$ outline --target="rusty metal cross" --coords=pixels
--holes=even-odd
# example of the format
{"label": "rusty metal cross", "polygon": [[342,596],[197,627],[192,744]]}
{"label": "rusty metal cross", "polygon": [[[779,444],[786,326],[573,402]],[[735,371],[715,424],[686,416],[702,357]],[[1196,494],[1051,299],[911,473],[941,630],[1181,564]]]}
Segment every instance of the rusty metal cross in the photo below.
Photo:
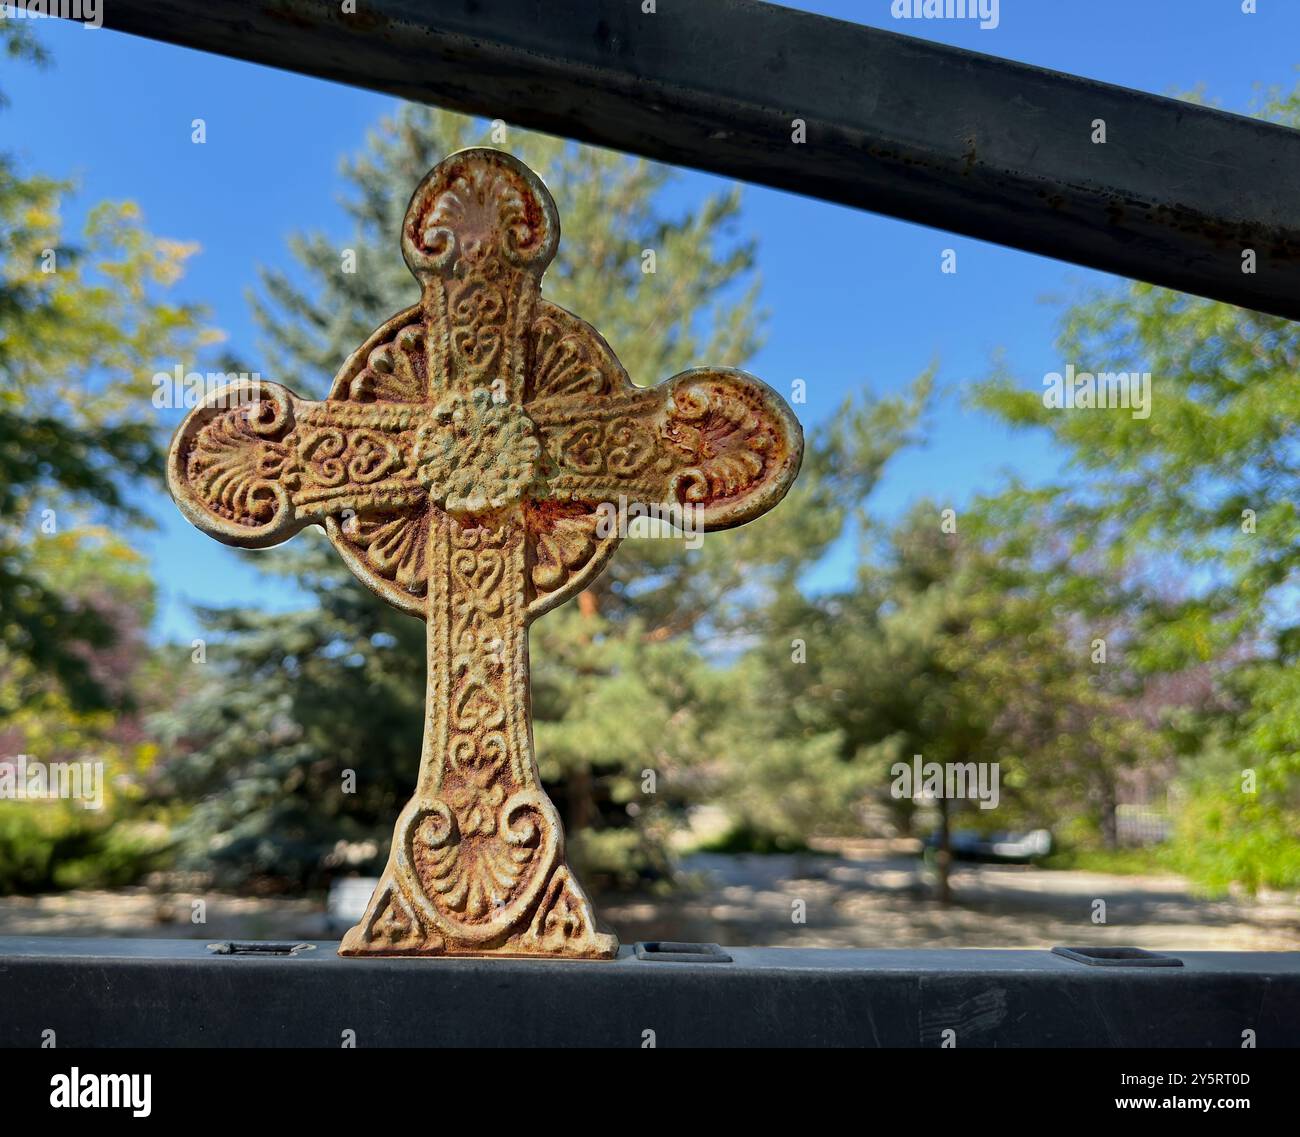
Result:
{"label": "rusty metal cross", "polygon": [[400,241],[405,259],[422,286],[421,301],[385,322],[342,366],[326,401],[308,401],[261,379],[222,389],[189,414],[172,441],[167,470],[171,493],[188,520],[221,542],[251,549],[279,543],[310,523],[320,524],[351,570],[384,600],[427,621],[427,690],[422,754],[415,793],[398,818],[387,867],[361,921],[343,937],[342,955],[486,955],[609,958],[618,941],[597,928],[588,899],[565,863],[563,826],[540,783],[532,744],[527,629],[533,619],[586,587],[606,566],[624,531],[609,524],[611,504],[658,508],[711,530],[742,524],[772,507],[790,487],[802,457],[802,430],[779,395],[737,369],[697,368],[650,388],[635,387],[605,341],[584,321],[540,297],[540,280],[558,245],[560,220],[541,179],[512,156],[484,148],[452,154],[422,179],[406,212]]}

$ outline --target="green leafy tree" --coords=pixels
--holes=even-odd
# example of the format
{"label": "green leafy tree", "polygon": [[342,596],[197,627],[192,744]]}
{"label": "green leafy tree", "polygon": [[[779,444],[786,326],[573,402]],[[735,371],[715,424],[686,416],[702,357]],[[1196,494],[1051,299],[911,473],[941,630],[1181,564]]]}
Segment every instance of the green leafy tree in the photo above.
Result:
{"label": "green leafy tree", "polygon": [[[794,596],[779,617],[789,633],[806,635],[806,659],[782,658],[775,635],[762,653],[764,679],[755,687],[773,719],[766,733],[773,738],[818,738],[826,748],[809,771],[823,797],[809,817],[790,817],[792,827],[805,833],[858,824],[864,799],[884,808],[899,830],[911,833],[918,805],[895,773],[898,762],[910,767],[915,756],[943,767],[979,763],[998,770],[998,801],[990,811],[972,799],[939,797],[931,806],[937,822],[937,894],[948,901],[951,832],[955,824],[984,831],[1022,826],[1059,829],[1074,816],[1096,829],[1112,814],[1126,775],[1169,752],[1142,706],[1142,677],[1090,667],[1081,572],[1066,576],[1050,553],[1053,533],[1035,496],[1025,493],[972,503],[952,529],[938,504],[922,500],[886,532],[873,527],[856,580],[843,590],[810,597]],[[771,794],[767,821],[785,811],[810,791],[782,780]]]}
{"label": "green leafy tree", "polygon": [[155,665],[144,636],[153,611],[154,586],[143,558],[117,535],[101,527],[85,525],[44,538],[32,549],[31,568],[63,601],[103,612],[112,632],[110,644],[85,651],[86,668],[107,695],[110,705],[94,708],[75,705],[69,693],[30,659],[0,655],[0,701],[8,709],[0,728],[0,764],[13,774],[15,787],[26,787],[20,756],[53,770],[52,764],[72,763],[97,772],[78,799],[0,800],[0,893],[130,883],[159,861],[167,846],[167,830],[142,807],[158,750],[141,726],[140,714],[165,699],[172,673]]}
{"label": "green leafy tree", "polygon": [[849,399],[809,439],[803,469],[786,502],[743,532],[772,558],[767,589],[749,594],[728,641],[742,653],[726,674],[729,710],[717,719],[717,755],[707,797],[724,807],[733,827],[722,844],[737,849],[799,848],[810,835],[858,830],[861,824],[856,808],[875,779],[867,766],[855,760],[861,748],[879,741],[880,710],[889,700],[888,689],[864,645],[880,621],[881,595],[864,586],[812,595],[805,576],[838,542],[857,536],[865,552],[875,533],[868,502],[887,464],[897,451],[919,440],[933,391],[933,373],[926,371],[898,396]]}
{"label": "green leafy tree", "polygon": [[[0,891],[124,879],[141,868],[139,829],[112,825],[133,802],[154,752],[135,718],[148,653],[143,634],[152,615],[153,589],[146,567],[122,534],[144,519],[125,493],[127,483],[156,477],[162,466],[149,377],[161,367],[192,354],[205,337],[196,311],[166,299],[192,248],[149,235],[134,205],[105,203],[92,209],[78,244],[65,237],[60,211],[71,187],[46,177],[22,174],[13,160],[0,154],[0,762],[24,754],[36,761],[102,761],[108,781],[105,808],[88,812],[80,802],[0,802]],[[0,21],[0,51],[13,58],[46,63],[24,26]]]}
{"label": "green leafy tree", "polygon": [[[1062,411],[1045,407],[1041,391],[1001,375],[979,386],[974,401],[1014,425],[1045,431],[1070,458],[1070,473],[1056,491],[1068,506],[1058,512],[1062,533],[1076,551],[1087,550],[1110,570],[1116,593],[1134,591],[1131,649],[1143,669],[1173,673],[1199,669],[1214,679],[1198,715],[1185,716],[1178,732],[1193,799],[1184,811],[1178,844],[1182,865],[1210,886],[1237,880],[1251,886],[1300,884],[1300,689],[1295,680],[1300,633],[1293,596],[1300,557],[1300,466],[1298,462],[1300,332],[1293,322],[1138,283],[1090,296],[1065,313],[1059,355],[1082,372],[1137,371],[1152,374],[1150,417],[1122,411]],[[1262,114],[1289,125],[1300,125],[1300,92],[1271,99]]]}
{"label": "green leafy tree", "polygon": [[[88,653],[113,643],[113,620],[99,608],[52,588],[37,564],[41,539],[86,519],[118,525],[143,519],[122,493],[127,481],[156,476],[160,466],[158,435],[149,400],[149,377],[164,363],[191,354],[198,338],[198,313],[164,299],[193,248],[148,235],[133,204],[103,204],[92,210],[79,246],[65,239],[59,211],[69,186],[41,176],[23,176],[8,157],[0,157],[0,659],[22,661],[60,685],[75,708],[107,706],[109,692],[92,672]],[[44,61],[21,28],[4,25],[0,35],[7,54]]]}

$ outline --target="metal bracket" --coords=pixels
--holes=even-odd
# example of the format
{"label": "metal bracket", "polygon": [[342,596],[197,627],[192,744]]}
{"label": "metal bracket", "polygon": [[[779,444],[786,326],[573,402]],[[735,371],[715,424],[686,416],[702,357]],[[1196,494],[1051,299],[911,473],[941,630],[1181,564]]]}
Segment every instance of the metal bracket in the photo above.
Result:
{"label": "metal bracket", "polygon": [[634,947],[637,960],[652,962],[723,963],[734,962],[732,956],[725,952],[717,943],[695,943],[664,941],[653,941],[649,942],[637,942]]}
{"label": "metal bracket", "polygon": [[1179,958],[1134,947],[1071,947],[1057,946],[1052,948],[1052,953],[1089,966],[1130,967],[1183,967],[1183,961]]}
{"label": "metal bracket", "polygon": [[295,956],[301,953],[315,950],[316,944],[305,943],[244,942],[227,941],[207,945],[208,950],[217,955],[260,955]]}

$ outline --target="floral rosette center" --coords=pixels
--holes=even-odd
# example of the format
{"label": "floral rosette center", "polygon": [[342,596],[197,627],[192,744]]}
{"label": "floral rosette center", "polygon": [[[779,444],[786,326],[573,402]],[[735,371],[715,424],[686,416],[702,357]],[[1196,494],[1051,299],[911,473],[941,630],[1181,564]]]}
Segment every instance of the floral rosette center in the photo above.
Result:
{"label": "floral rosette center", "polygon": [[468,395],[452,394],[442,399],[434,408],[433,421],[424,425],[417,432],[413,454],[417,478],[435,504],[449,513],[465,515],[506,507],[521,500],[536,476],[542,449],[531,420],[519,405],[495,401],[490,391],[480,387]]}

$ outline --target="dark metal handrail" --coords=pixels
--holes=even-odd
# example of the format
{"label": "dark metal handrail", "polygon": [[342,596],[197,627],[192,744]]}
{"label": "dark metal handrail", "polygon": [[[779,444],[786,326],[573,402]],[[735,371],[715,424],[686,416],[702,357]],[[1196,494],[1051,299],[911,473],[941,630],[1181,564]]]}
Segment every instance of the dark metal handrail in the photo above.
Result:
{"label": "dark metal handrail", "polygon": [[[349,16],[335,0],[116,0],[102,7],[106,27],[417,100],[874,211],[1287,317],[1300,318],[1300,132],[1183,102],[750,0],[708,0],[656,5],[653,15],[631,0],[488,0],[470,5],[411,0],[368,0]],[[1105,121],[1106,143],[1093,142],[1097,120]],[[1254,272],[1243,271],[1246,250],[1254,251]]]}

